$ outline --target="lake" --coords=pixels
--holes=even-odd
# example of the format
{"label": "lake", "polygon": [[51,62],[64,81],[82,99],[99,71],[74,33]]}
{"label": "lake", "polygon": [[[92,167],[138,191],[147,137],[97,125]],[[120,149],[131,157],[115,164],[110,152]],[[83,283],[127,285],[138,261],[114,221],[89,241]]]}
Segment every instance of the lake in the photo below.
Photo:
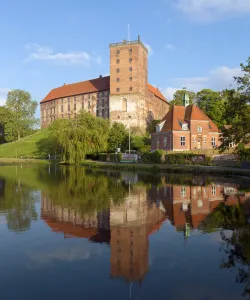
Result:
{"label": "lake", "polygon": [[52,165],[18,165],[0,166],[0,299],[47,299],[172,299],[213,300],[220,299],[235,300],[249,297],[250,293],[250,179],[235,177],[221,177],[169,174],[165,175],[94,170],[90,170],[79,167],[63,167]]}

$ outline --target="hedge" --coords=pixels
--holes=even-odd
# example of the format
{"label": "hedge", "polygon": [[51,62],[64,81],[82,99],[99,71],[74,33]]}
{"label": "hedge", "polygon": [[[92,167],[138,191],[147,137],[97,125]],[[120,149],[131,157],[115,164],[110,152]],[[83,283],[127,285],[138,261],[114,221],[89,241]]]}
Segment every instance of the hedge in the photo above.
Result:
{"label": "hedge", "polygon": [[97,158],[97,160],[102,161],[109,162],[107,161],[114,162],[119,162],[121,159],[121,155],[120,153],[116,154],[112,153],[108,154],[110,153],[100,153]]}

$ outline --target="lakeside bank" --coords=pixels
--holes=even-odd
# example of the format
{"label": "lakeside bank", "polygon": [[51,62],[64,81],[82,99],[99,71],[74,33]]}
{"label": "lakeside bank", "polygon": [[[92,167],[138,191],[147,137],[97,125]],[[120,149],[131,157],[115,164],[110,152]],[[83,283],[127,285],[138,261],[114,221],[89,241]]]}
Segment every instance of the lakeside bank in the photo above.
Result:
{"label": "lakeside bank", "polygon": [[197,175],[203,174],[214,175],[220,175],[241,176],[245,176],[250,178],[250,169],[245,169],[228,167],[224,167],[197,165],[178,165],[156,164],[149,164],[129,163],[124,163],[102,162],[92,161],[84,161],[81,165],[88,168],[112,169],[115,170],[139,171],[158,173],[189,173]]}

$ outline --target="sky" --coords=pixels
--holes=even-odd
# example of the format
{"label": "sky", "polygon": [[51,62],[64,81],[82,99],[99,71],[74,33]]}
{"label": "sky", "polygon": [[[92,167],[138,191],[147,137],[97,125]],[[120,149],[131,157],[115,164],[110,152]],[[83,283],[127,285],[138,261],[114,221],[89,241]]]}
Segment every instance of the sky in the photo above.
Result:
{"label": "sky", "polygon": [[[0,23],[0,68],[0,105],[4,105],[9,90],[16,89],[22,89],[30,92],[34,100],[40,102],[51,89],[67,83],[82,81],[104,75],[109,75],[109,44],[127,39],[136,40],[139,34],[142,41],[149,49],[149,82],[159,88],[170,101],[174,92],[183,87],[196,92],[204,88],[209,88],[217,90],[234,87],[233,77],[241,74],[240,63],[245,63],[250,54],[250,0],[138,0],[114,1],[94,0],[90,1],[82,0],[45,0],[41,1],[27,0],[0,0],[0,7],[1,14]],[[39,116],[39,107],[36,114]]]}

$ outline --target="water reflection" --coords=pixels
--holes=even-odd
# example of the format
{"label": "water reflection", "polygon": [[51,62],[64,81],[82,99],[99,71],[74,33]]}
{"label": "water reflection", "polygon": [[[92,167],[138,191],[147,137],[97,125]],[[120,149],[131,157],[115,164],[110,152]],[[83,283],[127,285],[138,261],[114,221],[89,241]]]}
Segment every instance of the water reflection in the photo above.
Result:
{"label": "water reflection", "polygon": [[[223,269],[232,269],[236,271],[236,282],[244,284],[244,295],[250,294],[250,237],[250,184],[249,180],[230,178],[222,178],[186,175],[170,175],[158,176],[138,173],[92,171],[81,168],[60,168],[53,166],[27,167],[17,170],[15,166],[0,170],[0,223],[6,223],[9,231],[21,233],[32,228],[32,222],[41,222],[57,237],[63,237],[67,242],[85,240],[96,245],[101,244],[108,250],[111,279],[121,278],[129,283],[136,282],[141,283],[150,272],[149,253],[151,238],[157,236],[158,232],[166,229],[167,219],[178,235],[185,241],[192,238],[192,234],[198,232],[208,235],[217,232],[220,236],[220,251],[224,255],[219,267]],[[60,254],[64,256],[63,248]],[[176,255],[176,260],[181,259]]]}

